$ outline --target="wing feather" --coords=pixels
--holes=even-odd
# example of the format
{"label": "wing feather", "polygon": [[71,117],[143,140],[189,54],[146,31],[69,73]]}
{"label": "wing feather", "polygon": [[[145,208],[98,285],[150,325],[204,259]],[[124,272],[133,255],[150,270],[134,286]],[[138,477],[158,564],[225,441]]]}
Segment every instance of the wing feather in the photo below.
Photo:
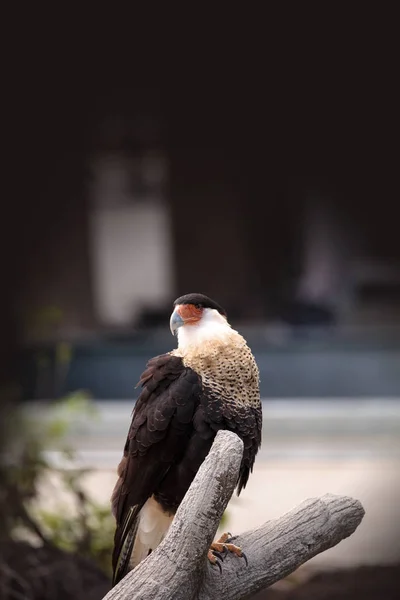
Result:
{"label": "wing feather", "polygon": [[185,368],[181,358],[166,354],[154,358],[149,361],[139,383],[142,389],[133,411],[131,424],[124,449],[124,455],[118,468],[119,477],[112,495],[112,511],[116,519],[117,525],[115,534],[113,555],[114,585],[125,575],[134,543],[135,527],[139,513],[147,499],[150,498],[171,467],[183,454],[193,429],[192,418],[199,401],[201,386],[199,376],[191,369]]}

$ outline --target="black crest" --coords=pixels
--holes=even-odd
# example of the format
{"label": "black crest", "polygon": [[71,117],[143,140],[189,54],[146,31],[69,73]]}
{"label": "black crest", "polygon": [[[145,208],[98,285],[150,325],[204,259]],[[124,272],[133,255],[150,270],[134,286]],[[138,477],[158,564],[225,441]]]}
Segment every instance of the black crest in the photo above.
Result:
{"label": "black crest", "polygon": [[191,293],[180,297],[175,300],[174,306],[182,304],[192,304],[201,306],[203,308],[209,308],[217,310],[219,313],[225,317],[227,317],[226,311],[217,303],[205,295],[200,293]]}

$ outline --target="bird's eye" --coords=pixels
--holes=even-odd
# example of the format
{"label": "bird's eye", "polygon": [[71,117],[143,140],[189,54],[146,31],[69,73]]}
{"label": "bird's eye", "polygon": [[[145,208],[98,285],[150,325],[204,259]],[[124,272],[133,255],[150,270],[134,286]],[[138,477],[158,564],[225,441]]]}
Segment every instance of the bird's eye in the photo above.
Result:
{"label": "bird's eye", "polygon": [[202,307],[203,306],[199,303],[195,304],[195,306],[196,309],[201,309]]}

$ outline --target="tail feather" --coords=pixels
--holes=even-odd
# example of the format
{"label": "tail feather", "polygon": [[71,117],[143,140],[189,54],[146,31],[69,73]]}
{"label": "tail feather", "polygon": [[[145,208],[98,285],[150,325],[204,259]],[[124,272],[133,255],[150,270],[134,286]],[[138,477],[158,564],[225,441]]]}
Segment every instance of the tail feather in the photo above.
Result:
{"label": "tail feather", "polygon": [[114,586],[126,575],[129,570],[129,566],[131,555],[138,529],[139,521],[138,507],[131,507],[123,527],[117,529],[115,534],[113,555],[112,559],[113,569],[113,576],[112,585]]}
{"label": "tail feather", "polygon": [[113,559],[114,576],[113,577],[113,586],[115,586],[128,572],[134,568],[152,552],[158,546],[165,536],[173,519],[173,515],[164,512],[160,505],[153,498],[149,498],[145,504],[141,507],[137,506],[131,508],[125,521],[123,528],[118,528],[116,532]]}

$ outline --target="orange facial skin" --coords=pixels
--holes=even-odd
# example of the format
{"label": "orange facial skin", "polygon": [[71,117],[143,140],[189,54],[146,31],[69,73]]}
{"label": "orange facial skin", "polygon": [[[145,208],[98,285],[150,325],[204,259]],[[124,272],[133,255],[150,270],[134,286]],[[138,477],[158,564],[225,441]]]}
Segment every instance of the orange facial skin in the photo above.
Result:
{"label": "orange facial skin", "polygon": [[202,316],[203,312],[203,308],[198,308],[193,304],[182,304],[177,307],[177,311],[180,316],[184,321],[185,325],[193,325],[197,324],[200,320]]}

